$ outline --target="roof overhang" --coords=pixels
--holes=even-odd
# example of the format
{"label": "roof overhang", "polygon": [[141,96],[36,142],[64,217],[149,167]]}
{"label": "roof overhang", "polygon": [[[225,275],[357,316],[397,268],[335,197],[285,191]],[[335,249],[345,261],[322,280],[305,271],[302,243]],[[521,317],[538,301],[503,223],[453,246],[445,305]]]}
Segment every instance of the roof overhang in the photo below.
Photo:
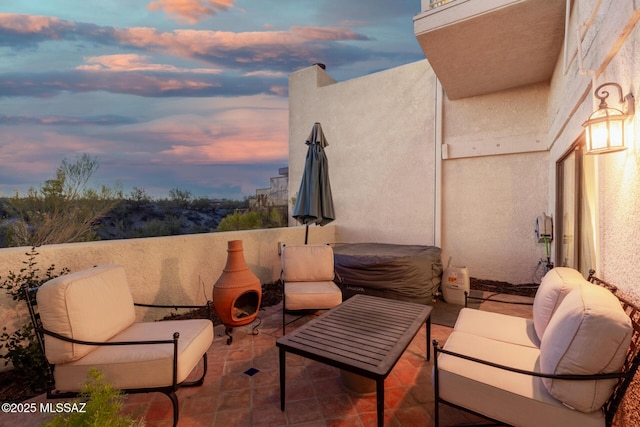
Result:
{"label": "roof overhang", "polygon": [[423,51],[450,99],[457,99],[489,93],[550,80],[564,40],[565,22],[565,0],[453,0],[441,6],[425,11],[414,17],[414,33]]}

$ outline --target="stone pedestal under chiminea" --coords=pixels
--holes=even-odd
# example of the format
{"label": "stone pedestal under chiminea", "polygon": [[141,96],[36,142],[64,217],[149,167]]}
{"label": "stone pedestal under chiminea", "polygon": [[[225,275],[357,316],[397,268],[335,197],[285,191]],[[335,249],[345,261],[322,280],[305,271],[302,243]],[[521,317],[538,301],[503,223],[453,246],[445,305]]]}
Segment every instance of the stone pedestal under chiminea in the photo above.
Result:
{"label": "stone pedestal under chiminea", "polygon": [[262,295],[261,283],[257,276],[248,268],[244,258],[242,240],[228,241],[228,252],[226,265],[221,275],[213,286],[213,302],[217,313],[225,327],[225,333],[227,337],[227,344],[231,344],[232,340],[231,333],[234,327],[250,324],[255,320],[260,306]]}

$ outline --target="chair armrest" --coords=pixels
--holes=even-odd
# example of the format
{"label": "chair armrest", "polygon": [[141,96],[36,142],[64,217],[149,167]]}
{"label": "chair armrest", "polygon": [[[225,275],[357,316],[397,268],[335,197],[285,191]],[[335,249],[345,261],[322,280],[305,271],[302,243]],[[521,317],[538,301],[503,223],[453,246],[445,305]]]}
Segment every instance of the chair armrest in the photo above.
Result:
{"label": "chair armrest", "polygon": [[211,301],[207,301],[207,304],[203,305],[161,305],[157,304],[135,303],[134,301],[134,306],[152,308],[172,308],[178,310],[176,309],[189,308],[193,309],[202,308],[210,308],[211,306]]}
{"label": "chair armrest", "polygon": [[[209,314],[209,319],[214,322],[214,314],[212,308],[212,301],[207,301],[206,305],[161,305],[157,304],[135,303],[134,301],[134,306],[139,307],[152,308],[157,309],[155,308],[173,309],[175,312],[179,309],[195,309],[193,310],[202,309],[207,309]],[[170,315],[171,316],[175,315],[172,312]]]}
{"label": "chair armrest", "polygon": [[473,362],[503,370],[520,374],[536,377],[564,380],[584,381],[589,380],[618,379],[623,378],[628,374],[623,371],[615,373],[603,374],[550,374],[524,370],[507,366],[455,352],[445,349],[439,345],[437,340],[433,340],[434,357],[437,361],[437,353],[441,353],[457,357]]}
{"label": "chair armrest", "polygon": [[494,299],[490,297],[488,298],[471,296],[466,290],[464,293],[465,297],[465,302],[464,306],[468,308],[468,301],[470,300],[483,301],[488,301],[507,304],[524,305],[533,305],[533,302],[506,301],[504,300]]}
{"label": "chair armrest", "polygon": [[333,281],[337,284],[339,288],[343,289],[344,282],[342,277],[341,276],[338,272],[339,271],[334,270],[334,277]]}
{"label": "chair armrest", "polygon": [[46,329],[41,327],[37,329],[42,333],[64,341],[77,344],[97,346],[108,346],[131,345],[160,344],[177,344],[179,337],[179,333],[174,331],[172,339],[162,340],[125,341],[116,341],[106,342],[88,341],[71,338],[65,336]]}

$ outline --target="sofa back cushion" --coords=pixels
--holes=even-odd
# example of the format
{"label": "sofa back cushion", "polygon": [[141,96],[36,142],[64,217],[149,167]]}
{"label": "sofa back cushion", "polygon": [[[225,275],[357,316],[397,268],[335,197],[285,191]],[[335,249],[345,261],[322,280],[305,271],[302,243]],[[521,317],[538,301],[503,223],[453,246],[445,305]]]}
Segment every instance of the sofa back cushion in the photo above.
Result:
{"label": "sofa back cushion", "polygon": [[284,282],[307,282],[330,281],[334,279],[334,258],[333,249],[327,245],[288,245],[283,248],[281,257],[283,278]]}
{"label": "sofa back cushion", "polygon": [[[130,326],[135,320],[134,305],[123,266],[104,265],[58,277],[47,282],[40,287],[37,293],[38,308],[44,328],[48,330],[70,338],[87,341],[107,341],[119,332]],[[48,361],[52,364],[68,363],[79,359],[98,347],[75,344],[45,335],[45,350]]]}
{"label": "sofa back cushion", "polygon": [[563,267],[556,267],[548,272],[543,278],[534,298],[533,307],[533,320],[536,333],[541,341],[548,324],[556,310],[567,294],[577,286],[588,282],[579,271],[571,268]]}
{"label": "sofa back cushion", "polygon": [[[578,374],[582,375],[619,372],[623,364],[631,341],[633,330],[631,320],[624,311],[619,301],[610,291],[597,285],[586,283],[578,286],[566,296],[556,311],[547,328],[541,343],[540,354],[540,365],[542,372],[556,374]],[[543,383],[551,395],[565,404],[582,412],[592,412],[601,408],[610,396],[617,380],[601,380],[575,381],[543,379]]]}

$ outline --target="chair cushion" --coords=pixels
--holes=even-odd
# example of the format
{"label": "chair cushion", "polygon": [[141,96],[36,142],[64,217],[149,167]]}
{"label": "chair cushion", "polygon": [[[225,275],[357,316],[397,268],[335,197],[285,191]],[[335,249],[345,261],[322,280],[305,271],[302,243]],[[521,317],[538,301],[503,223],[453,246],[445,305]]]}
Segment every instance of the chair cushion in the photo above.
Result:
{"label": "chair cushion", "polygon": [[281,258],[283,275],[282,279],[286,282],[321,281],[331,281],[334,277],[334,262],[333,249],[327,245],[288,245],[283,248]]}
{"label": "chair cushion", "polygon": [[[70,338],[88,341],[107,341],[135,322],[134,305],[123,266],[115,265],[106,265],[84,270],[52,279],[41,286],[37,293],[38,308],[44,328]],[[51,364],[59,364],[78,360],[94,350],[98,347],[70,343],[45,335],[46,357]]]}
{"label": "chair cushion", "polygon": [[[600,411],[585,413],[571,409],[554,398],[545,388],[540,378],[509,372],[442,353],[438,357],[439,384],[440,396],[445,400],[514,426],[525,427],[555,426],[570,427],[605,427],[604,413]],[[528,371],[539,371],[539,350],[531,347],[513,344],[454,330],[447,339],[444,349]]]}
{"label": "chair cushion", "polygon": [[315,309],[329,309],[342,303],[342,293],[339,287],[332,281],[316,282],[285,282],[284,289],[284,307],[288,310]]}
{"label": "chair cushion", "polygon": [[556,267],[548,272],[543,278],[534,298],[533,309],[533,317],[535,330],[540,340],[542,340],[547,326],[555,311],[567,294],[577,286],[588,282],[579,271],[571,268],[563,267]]}
{"label": "chair cushion", "polygon": [[[150,387],[172,386],[173,358],[173,344],[155,344],[149,345],[112,346],[99,347],[83,358],[73,362],[56,366],[54,373],[56,390],[65,391],[80,391],[87,380],[87,376],[91,367],[96,367],[105,375],[105,381],[120,389],[138,389]],[[213,326],[211,320],[199,319],[135,323],[109,341],[167,340],[171,340],[174,332],[179,332],[178,347],[177,384],[184,381],[210,347],[213,340]]]}
{"label": "chair cushion", "polygon": [[[549,323],[541,343],[540,356],[541,372],[557,374],[590,374],[619,372],[623,363],[631,340],[633,331],[631,321],[624,311],[618,299],[608,290],[599,286],[588,283],[577,287],[566,296]],[[552,395],[567,405],[583,412],[590,412],[600,409],[609,397],[617,380],[570,381],[543,379],[545,386]]]}
{"label": "chair cushion", "polygon": [[534,327],[532,319],[492,312],[484,311],[468,308],[463,308],[460,312],[454,327],[454,331],[464,332],[491,339],[538,349],[540,345],[540,341],[537,336]]}

